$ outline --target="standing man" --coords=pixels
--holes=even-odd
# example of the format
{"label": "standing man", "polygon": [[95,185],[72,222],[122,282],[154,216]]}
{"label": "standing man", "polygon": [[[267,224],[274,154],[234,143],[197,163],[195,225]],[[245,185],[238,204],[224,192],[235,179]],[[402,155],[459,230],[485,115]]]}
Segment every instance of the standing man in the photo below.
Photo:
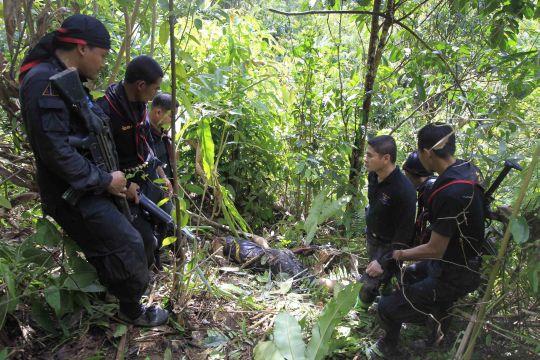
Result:
{"label": "standing man", "polygon": [[[20,95],[22,115],[36,162],[37,176],[44,213],[51,216],[80,247],[88,261],[96,268],[100,281],[120,302],[120,317],[133,324],[141,326],[157,326],[166,322],[169,314],[159,307],[141,305],[140,300],[148,284],[149,276],[142,237],[116,206],[112,196],[125,196],[126,180],[122,172],[107,173],[96,166],[87,153],[79,152],[69,141],[69,136],[86,136],[88,132],[82,119],[72,111],[72,105],[60,96],[48,78],[70,67],[78,70],[82,82],[96,78],[110,47],[110,36],[103,24],[95,18],[81,14],[68,17],[59,29],[44,36],[34,48],[29,51],[21,66],[19,78],[21,82]],[[64,200],[62,196],[70,188],[84,193],[74,206]],[[98,116],[103,116],[98,107],[93,107]]]}
{"label": "standing man", "polygon": [[[147,56],[143,55],[135,58],[127,65],[124,80],[109,86],[104,97],[100,98],[97,102],[110,119],[111,129],[118,153],[120,168],[126,175],[128,181],[126,195],[130,203],[130,209],[134,215],[133,225],[140,232],[144,242],[148,265],[153,265],[155,260],[154,253],[158,245],[153,229],[152,222],[139,206],[139,192],[145,194],[150,200],[157,201],[162,197],[162,191],[160,185],[154,182],[163,173],[160,162],[154,155],[150,124],[147,117],[147,103],[153,99],[160,87],[163,76],[163,70],[155,60]],[[168,179],[163,175],[164,181],[168,183]]]}
{"label": "standing man", "polygon": [[424,126],[418,133],[418,152],[421,163],[429,171],[433,171],[439,174],[427,202],[431,232],[429,242],[410,249],[393,251],[393,259],[400,261],[421,260],[404,270],[403,288],[381,298],[378,309],[382,327],[387,333],[377,342],[376,347],[384,356],[399,356],[398,343],[401,326],[403,322],[423,322],[427,320],[432,323],[432,333],[425,345],[438,345],[447,331],[449,323],[448,311],[456,300],[475,290],[480,284],[481,249],[484,241],[484,222],[485,218],[483,192],[478,183],[478,171],[471,163],[455,159],[455,136],[450,125],[435,123]]}
{"label": "standing man", "polygon": [[[148,118],[151,128],[151,134],[153,142],[155,155],[161,164],[159,176],[164,179],[169,179],[165,183],[167,190],[159,199],[151,199],[156,203],[164,198],[173,196],[172,180],[173,174],[172,166],[175,166],[173,160],[174,143],[168,133],[168,129],[171,123],[171,115],[173,108],[173,100],[171,95],[166,93],[160,93],[153,98],[152,103],[152,107],[149,113]],[[155,264],[158,269],[162,268],[160,256],[160,250],[164,238],[166,237],[169,230],[165,224],[155,224],[155,232],[158,243],[158,247],[155,252]],[[170,215],[172,211],[172,202],[168,201],[160,207]],[[174,101],[174,106],[178,107],[178,103]]]}
{"label": "standing man", "polygon": [[[416,204],[416,195],[415,190],[411,183],[395,164],[397,152],[395,140],[391,136],[383,135],[369,140],[364,161],[366,168],[369,172],[368,177],[368,195],[369,205],[366,216],[367,231],[366,236],[366,246],[370,262],[366,269],[366,273],[372,278],[378,279],[380,284],[387,284],[397,270],[397,263],[391,258],[392,250],[407,247],[411,244],[414,233],[414,228]],[[363,291],[368,291],[368,287],[363,287],[359,298],[364,302],[361,307],[368,307],[370,303],[365,303]]]}
{"label": "standing man", "polygon": [[[156,95],[152,101],[152,106],[148,116],[151,128],[151,134],[153,139],[155,156],[160,160],[164,176],[171,180],[173,175],[172,164],[173,158],[174,144],[168,133],[171,122],[171,116],[173,108],[173,100],[171,95],[166,93],[161,93]],[[168,188],[170,194],[172,192],[172,186]],[[178,102],[174,101],[177,108],[178,106]]]}

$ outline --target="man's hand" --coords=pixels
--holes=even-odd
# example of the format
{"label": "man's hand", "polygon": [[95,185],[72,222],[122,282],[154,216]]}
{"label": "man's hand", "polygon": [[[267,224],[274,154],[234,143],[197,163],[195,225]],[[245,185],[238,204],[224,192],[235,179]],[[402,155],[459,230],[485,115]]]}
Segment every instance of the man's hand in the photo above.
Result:
{"label": "man's hand", "polygon": [[133,182],[132,182],[127,190],[126,195],[126,196],[129,201],[133,201],[135,204],[139,204],[139,194],[138,196],[139,185]]}
{"label": "man's hand", "polygon": [[372,277],[377,277],[383,274],[384,271],[381,266],[377,260],[373,260],[375,261],[370,262],[366,269],[366,273]]}
{"label": "man's hand", "polygon": [[157,169],[157,172],[160,178],[163,179],[168,191],[167,195],[169,198],[173,196],[174,191],[173,190],[173,186],[169,179],[166,175],[162,167],[160,166],[159,166],[155,169]]}
{"label": "man's hand", "polygon": [[402,250],[394,250],[392,254],[392,258],[397,261],[403,260],[402,259]]}
{"label": "man's hand", "polygon": [[172,197],[174,192],[172,183],[171,182],[167,177],[164,178],[165,184],[168,190],[168,194],[167,194],[170,199]]}
{"label": "man's hand", "polygon": [[111,173],[112,177],[112,179],[111,183],[107,186],[107,191],[113,195],[121,197],[125,197],[126,187],[127,180],[126,179],[123,172],[119,171],[115,171]]}

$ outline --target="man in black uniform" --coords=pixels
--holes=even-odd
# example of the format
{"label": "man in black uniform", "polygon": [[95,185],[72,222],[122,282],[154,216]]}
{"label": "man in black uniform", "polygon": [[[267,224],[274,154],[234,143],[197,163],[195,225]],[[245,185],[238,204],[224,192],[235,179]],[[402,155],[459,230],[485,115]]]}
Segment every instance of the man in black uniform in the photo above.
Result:
{"label": "man in black uniform", "polygon": [[[367,231],[366,236],[368,254],[370,262],[365,271],[370,277],[380,279],[381,284],[386,284],[397,270],[396,263],[391,257],[392,250],[409,246],[414,233],[414,227],[416,203],[416,196],[414,188],[410,182],[395,164],[397,152],[395,140],[391,136],[383,135],[369,140],[364,161],[366,168],[369,172],[368,177],[368,193],[369,205],[366,216]],[[364,308],[370,304],[362,304]]]}
{"label": "man in black uniform", "polygon": [[[155,156],[160,160],[164,176],[171,180],[173,173],[172,168],[173,150],[174,146],[171,137],[167,134],[171,123],[171,113],[173,109],[173,100],[171,95],[166,93],[160,93],[153,98],[151,110],[148,115],[148,119],[151,127],[151,134],[153,139]],[[172,192],[172,187],[167,184],[169,192]],[[178,107],[178,102],[175,102],[176,107]]]}
{"label": "man in black uniform", "polygon": [[376,343],[376,347],[385,357],[401,356],[397,348],[401,325],[405,322],[420,323],[427,320],[434,322],[433,331],[426,345],[438,345],[448,328],[449,320],[448,310],[456,300],[475,290],[479,286],[481,261],[480,250],[484,241],[484,207],[483,192],[478,183],[478,171],[470,162],[455,159],[455,136],[450,125],[436,123],[427,125],[418,132],[418,154],[424,167],[439,174],[426,204],[432,232],[428,243],[409,249],[393,251],[393,258],[398,261],[407,260],[422,260],[404,269],[403,288],[381,298],[378,308],[381,324],[387,334]]}
{"label": "man in black uniform", "polygon": [[[173,159],[174,144],[171,138],[168,134],[168,129],[171,123],[171,113],[173,109],[173,100],[171,95],[166,93],[160,93],[153,98],[151,110],[148,114],[148,119],[151,129],[152,142],[154,146],[153,149],[155,155],[161,164],[158,175],[165,180],[166,189],[163,193],[163,198],[167,197],[170,198],[173,194],[172,181],[173,173],[172,166],[174,166]],[[157,223],[155,226],[155,232],[159,246],[155,252],[155,263],[157,268],[161,269],[160,249],[165,238],[170,230],[166,225]],[[161,205],[162,209],[171,215],[172,209],[172,202],[168,201]],[[174,101],[175,106],[178,107],[178,102]],[[161,197],[158,201],[162,200]]]}
{"label": "man in black uniform", "polygon": [[[167,321],[168,315],[166,311],[154,306],[146,307],[139,303],[148,283],[149,275],[141,236],[114,204],[112,196],[125,196],[126,180],[122,172],[116,171],[110,174],[95,166],[89,158],[69,144],[68,136],[83,136],[88,133],[82,121],[72,110],[71,104],[66,103],[53,87],[48,78],[70,67],[77,69],[82,81],[96,78],[110,46],[109,33],[101,22],[91,16],[75,15],[64,20],[61,28],[43,37],[24,59],[19,76],[21,82],[20,95],[22,114],[30,143],[36,160],[37,176],[44,213],[51,216],[81,248],[86,258],[96,269],[100,280],[120,302],[120,318],[139,326],[157,326]],[[65,201],[62,196],[70,187],[85,193],[74,206]]]}
{"label": "man in black uniform", "polygon": [[417,192],[417,213],[415,227],[414,246],[420,245],[429,241],[430,232],[427,225],[428,218],[428,214],[425,208],[426,203],[436,178],[432,172],[426,170],[420,160],[417,151],[410,153],[402,167],[406,176],[416,188]]}
{"label": "man in black uniform", "polygon": [[[154,231],[152,221],[139,206],[139,192],[141,192],[154,202],[159,202],[163,195],[160,184],[154,182],[163,173],[160,162],[155,156],[153,150],[153,143],[147,113],[147,104],[156,94],[159,89],[163,76],[163,71],[158,63],[153,59],[145,55],[134,58],[127,66],[124,80],[110,86],[107,90],[105,96],[96,101],[110,118],[111,129],[118,153],[120,168],[125,173],[128,180],[126,196],[130,202],[130,208],[135,217],[133,225],[141,234],[144,242],[148,265],[154,264],[155,258],[154,254],[158,244]],[[170,181],[163,175],[164,181]]]}

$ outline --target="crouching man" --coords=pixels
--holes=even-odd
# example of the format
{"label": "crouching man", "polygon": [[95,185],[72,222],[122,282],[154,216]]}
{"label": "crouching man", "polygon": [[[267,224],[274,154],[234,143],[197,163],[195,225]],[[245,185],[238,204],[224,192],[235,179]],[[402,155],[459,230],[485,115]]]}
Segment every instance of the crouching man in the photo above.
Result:
{"label": "crouching man", "polygon": [[418,132],[418,154],[421,162],[428,171],[434,171],[439,174],[425,206],[427,207],[432,231],[428,242],[410,249],[393,251],[392,257],[398,261],[420,260],[402,271],[403,287],[380,299],[378,310],[381,326],[387,332],[375,345],[377,351],[386,358],[403,357],[398,348],[398,342],[402,323],[431,323],[432,332],[424,345],[437,346],[447,332],[450,318],[448,312],[455,301],[476,289],[480,283],[481,250],[484,239],[484,219],[483,192],[478,183],[478,171],[470,162],[455,159],[455,136],[449,125],[435,123],[426,125]]}

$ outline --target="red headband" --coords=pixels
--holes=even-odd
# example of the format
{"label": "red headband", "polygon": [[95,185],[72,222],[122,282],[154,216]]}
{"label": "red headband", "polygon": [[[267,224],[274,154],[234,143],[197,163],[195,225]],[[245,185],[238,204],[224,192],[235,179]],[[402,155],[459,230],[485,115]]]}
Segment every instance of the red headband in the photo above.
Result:
{"label": "red headband", "polygon": [[[67,43],[71,43],[85,45],[89,44],[85,40],[77,38],[66,36],[57,36],[56,39],[61,42]],[[69,29],[60,27],[55,31],[61,34],[67,34],[70,32]]]}

